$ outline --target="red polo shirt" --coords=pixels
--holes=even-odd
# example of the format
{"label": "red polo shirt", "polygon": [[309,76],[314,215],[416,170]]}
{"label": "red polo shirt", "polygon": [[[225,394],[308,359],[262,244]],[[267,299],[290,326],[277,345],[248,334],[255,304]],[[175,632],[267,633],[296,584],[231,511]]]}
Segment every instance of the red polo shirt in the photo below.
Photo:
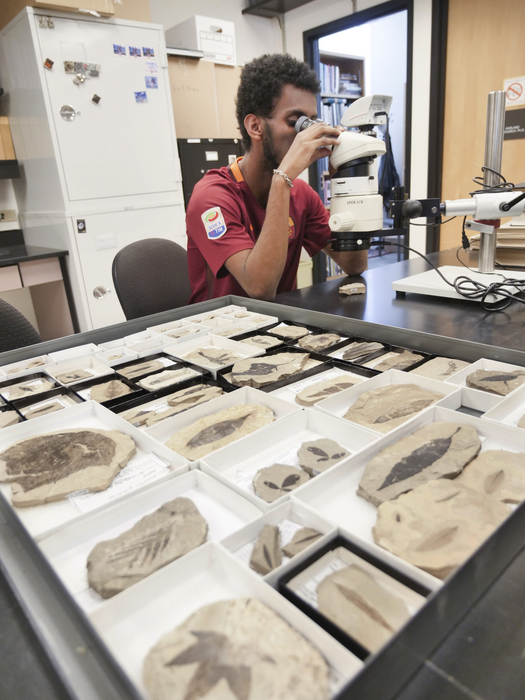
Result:
{"label": "red polo shirt", "polygon": [[[258,202],[244,180],[237,161],[230,166],[210,171],[195,185],[187,210],[186,221],[188,240],[188,258],[189,274],[192,292],[190,304],[231,294],[248,296],[242,287],[224,266],[227,259],[235,253],[254,247],[265,220],[266,210]],[[289,236],[288,253],[285,268],[276,293],[294,290],[302,246],[312,256],[328,245],[331,233],[328,225],[329,215],[316,192],[304,181],[297,178],[291,191],[289,215]]]}

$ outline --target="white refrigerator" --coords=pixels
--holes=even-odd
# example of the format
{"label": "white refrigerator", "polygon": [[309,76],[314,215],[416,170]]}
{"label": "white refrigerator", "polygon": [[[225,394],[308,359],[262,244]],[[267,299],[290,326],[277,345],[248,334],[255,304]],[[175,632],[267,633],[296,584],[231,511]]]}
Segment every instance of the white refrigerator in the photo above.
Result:
{"label": "white refrigerator", "polygon": [[10,122],[14,145],[22,176],[13,182],[25,243],[69,250],[68,266],[81,331],[118,323],[125,319],[113,287],[111,272],[112,261],[119,249],[132,242],[149,237],[169,238],[186,247],[183,196],[163,28],[159,25],[73,14],[27,7],[0,33],[0,84],[4,88],[3,105]]}

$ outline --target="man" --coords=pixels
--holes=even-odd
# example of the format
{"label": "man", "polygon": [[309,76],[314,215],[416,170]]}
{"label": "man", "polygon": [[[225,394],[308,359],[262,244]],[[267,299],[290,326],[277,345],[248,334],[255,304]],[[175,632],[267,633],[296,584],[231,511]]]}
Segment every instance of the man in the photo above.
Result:
{"label": "man", "polygon": [[187,209],[188,263],[193,303],[230,294],[272,301],[277,293],[293,290],[302,247],[312,256],[323,249],[347,274],[357,275],[367,268],[367,251],[335,253],[330,246],[329,215],[316,192],[298,177],[313,162],[330,154],[329,147],[338,143],[339,129],[321,124],[314,125],[297,134],[294,127],[299,116],[316,117],[319,83],[316,74],[307,65],[286,54],[267,54],[248,63],[243,69],[236,102],[237,119],[247,155],[230,166],[209,171],[195,187]]}

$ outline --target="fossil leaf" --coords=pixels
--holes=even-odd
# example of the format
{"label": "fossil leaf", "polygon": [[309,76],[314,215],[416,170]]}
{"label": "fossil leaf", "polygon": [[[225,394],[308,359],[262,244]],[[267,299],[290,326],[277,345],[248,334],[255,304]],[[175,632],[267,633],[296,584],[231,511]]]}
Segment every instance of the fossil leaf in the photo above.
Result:
{"label": "fossil leaf", "polygon": [[428,406],[433,403],[434,399],[430,398],[431,399],[421,399],[408,401],[407,403],[392,407],[375,419],[374,423],[380,424],[421,411]]}
{"label": "fossil leaf", "polygon": [[192,448],[206,445],[221,439],[230,435],[242,426],[251,413],[249,413],[238,418],[219,422],[205,428],[188,441],[187,446]]}
{"label": "fossil leaf", "polygon": [[458,531],[458,525],[447,527],[432,534],[428,537],[420,544],[415,549],[415,551],[420,552],[430,551],[443,548],[452,542]]}
{"label": "fossil leaf", "polygon": [[282,491],[283,490],[290,490],[286,487],[290,487],[294,486],[299,479],[300,478],[298,474],[291,474],[285,478],[281,486]]}
{"label": "fossil leaf", "polygon": [[486,477],[484,484],[484,489],[487,494],[491,495],[500,487],[503,482],[505,478],[505,470],[501,469]]}

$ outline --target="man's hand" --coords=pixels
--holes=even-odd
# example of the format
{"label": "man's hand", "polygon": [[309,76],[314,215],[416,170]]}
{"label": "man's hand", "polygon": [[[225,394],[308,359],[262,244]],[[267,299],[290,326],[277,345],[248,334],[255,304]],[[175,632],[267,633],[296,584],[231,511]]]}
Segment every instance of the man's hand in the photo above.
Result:
{"label": "man's hand", "polygon": [[368,263],[368,251],[366,250],[350,252],[337,252],[332,250],[331,245],[327,245],[323,250],[326,255],[333,259],[336,264],[348,275],[352,276],[359,275],[367,269]]}
{"label": "man's hand", "polygon": [[339,143],[339,135],[342,131],[342,127],[333,127],[326,124],[316,124],[297,134],[292,143],[288,151],[280,164],[279,169],[285,172],[290,179],[294,179],[313,163],[320,158],[330,156],[331,152],[331,148]]}

